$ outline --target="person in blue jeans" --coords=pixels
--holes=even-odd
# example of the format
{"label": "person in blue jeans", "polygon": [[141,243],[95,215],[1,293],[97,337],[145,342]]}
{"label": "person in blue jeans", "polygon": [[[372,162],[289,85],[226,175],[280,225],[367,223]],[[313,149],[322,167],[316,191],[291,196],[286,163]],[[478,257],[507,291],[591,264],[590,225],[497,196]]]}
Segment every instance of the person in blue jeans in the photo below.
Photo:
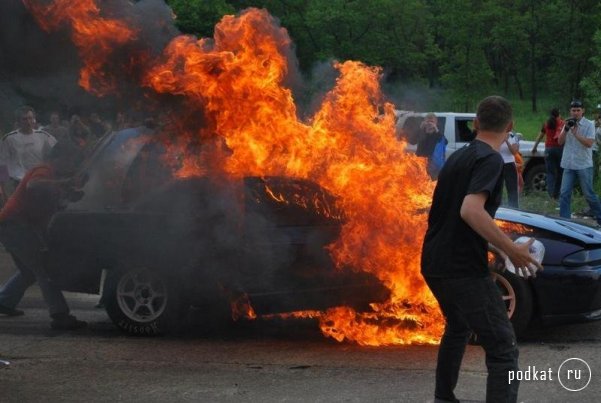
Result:
{"label": "person in blue jeans", "polygon": [[516,402],[519,382],[508,383],[509,372],[518,370],[518,352],[515,334],[499,290],[492,279],[487,260],[489,242],[505,253],[520,272],[542,267],[529,253],[529,248],[535,239],[520,245],[514,243],[496,224],[493,218],[502,198],[502,175],[504,162],[499,152],[513,126],[511,105],[502,97],[490,96],[480,102],[474,124],[478,135],[469,145],[453,153],[442,168],[434,193],[422,250],[421,271],[425,281],[436,298],[447,323],[439,347],[436,373],[435,402],[458,402],[454,394],[466,345],[472,332],[476,334],[486,354],[487,376],[486,401],[495,403]]}
{"label": "person in blue jeans", "polygon": [[560,204],[560,217],[571,218],[571,198],[576,180],[578,180],[584,196],[597,223],[601,225],[601,203],[593,188],[593,156],[592,147],[595,142],[595,128],[593,123],[584,117],[585,108],[582,102],[578,100],[573,100],[570,105],[570,118],[565,121],[558,138],[558,143],[564,146],[561,164],[563,171],[559,200]]}

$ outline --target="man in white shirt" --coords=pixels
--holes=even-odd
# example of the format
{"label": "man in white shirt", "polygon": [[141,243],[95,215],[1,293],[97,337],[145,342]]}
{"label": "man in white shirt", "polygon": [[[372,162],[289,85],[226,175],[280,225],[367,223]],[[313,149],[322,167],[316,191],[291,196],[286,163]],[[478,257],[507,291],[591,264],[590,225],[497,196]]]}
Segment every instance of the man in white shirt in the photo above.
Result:
{"label": "man in white shirt", "polygon": [[4,172],[4,175],[0,175],[0,179],[6,194],[11,193],[23,177],[28,170],[41,163],[57,141],[53,136],[43,130],[37,129],[35,111],[30,106],[22,106],[15,111],[15,116],[18,129],[7,134],[0,140],[0,172]]}
{"label": "man in white shirt", "polygon": [[518,173],[514,154],[519,150],[519,141],[516,135],[512,132],[510,132],[507,138],[501,146],[499,152],[503,158],[504,163],[502,175],[507,194],[507,205],[518,209],[519,205],[518,192],[519,194],[518,177]]}

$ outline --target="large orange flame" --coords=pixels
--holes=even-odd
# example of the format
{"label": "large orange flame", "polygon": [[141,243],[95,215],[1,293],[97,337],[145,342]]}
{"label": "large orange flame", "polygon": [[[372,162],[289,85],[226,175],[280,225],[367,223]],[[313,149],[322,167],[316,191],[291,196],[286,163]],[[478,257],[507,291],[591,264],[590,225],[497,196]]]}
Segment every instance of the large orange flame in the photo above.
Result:
{"label": "large orange flame", "polygon": [[79,84],[88,91],[100,96],[115,91],[117,87],[112,79],[103,72],[103,66],[106,59],[114,50],[116,46],[126,43],[135,37],[135,32],[128,27],[126,23],[117,20],[102,18],[99,9],[94,0],[56,0],[47,6],[42,6],[31,0],[23,0],[24,4],[31,10],[39,25],[46,31],[54,30],[64,25],[69,25],[72,29],[73,40],[79,51],[81,58],[85,63],[80,72]]}
{"label": "large orange flame", "polygon": [[[373,273],[391,289],[393,295],[388,303],[373,306],[374,313],[358,313],[344,306],[319,314],[322,332],[338,340],[352,340],[365,345],[420,343],[437,343],[445,324],[435,301],[422,279],[419,270],[420,253],[433,186],[426,173],[424,160],[404,152],[405,144],[395,140],[394,106],[384,100],[380,89],[381,69],[351,61],[333,64],[339,74],[334,87],[326,96],[318,111],[307,121],[299,120],[291,90],[284,85],[289,69],[290,38],[265,10],[249,9],[236,16],[226,16],[216,26],[213,40],[181,36],[174,39],[165,50],[163,57],[147,73],[142,84],[159,93],[176,94],[183,97],[205,117],[206,125],[191,135],[217,144],[224,143],[230,151],[216,167],[231,177],[250,175],[285,175],[310,179],[337,195],[347,219],[339,239],[330,246],[330,252],[338,267],[352,267]],[[87,11],[80,14],[68,13],[76,32],[87,32],[80,24],[103,22],[97,11]],[[95,46],[96,41],[87,42],[81,33],[80,53],[87,66],[100,67],[94,53],[86,48]],[[205,175],[207,167],[197,163],[197,156],[190,156],[178,175]],[[105,41],[114,46],[131,39],[131,30],[129,36]],[[92,0],[77,0],[69,4],[91,5]],[[56,0],[51,10],[57,11],[65,0]],[[39,18],[55,15],[45,11]],[[222,147],[208,147],[216,151]],[[29,7],[38,13],[38,7]]]}

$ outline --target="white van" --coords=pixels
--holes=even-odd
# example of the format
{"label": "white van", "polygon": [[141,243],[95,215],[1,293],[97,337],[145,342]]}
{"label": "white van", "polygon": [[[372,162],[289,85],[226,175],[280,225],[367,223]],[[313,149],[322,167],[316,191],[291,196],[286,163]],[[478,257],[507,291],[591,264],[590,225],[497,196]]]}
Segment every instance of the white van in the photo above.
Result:
{"label": "white van", "polygon": [[[438,128],[443,131],[448,143],[446,149],[446,159],[456,150],[463,147],[475,138],[475,134],[473,128],[473,121],[476,115],[472,113],[434,112],[438,120]],[[544,161],[544,150],[540,150],[534,155],[532,155],[533,141],[526,141],[521,139],[521,133],[516,133],[520,139],[520,151],[524,160],[524,169],[523,173],[525,190],[546,191],[546,171]],[[398,139],[405,139],[408,143],[408,150],[414,152],[416,148],[415,145],[421,122],[427,113],[397,110],[395,113],[397,117],[396,132]]]}

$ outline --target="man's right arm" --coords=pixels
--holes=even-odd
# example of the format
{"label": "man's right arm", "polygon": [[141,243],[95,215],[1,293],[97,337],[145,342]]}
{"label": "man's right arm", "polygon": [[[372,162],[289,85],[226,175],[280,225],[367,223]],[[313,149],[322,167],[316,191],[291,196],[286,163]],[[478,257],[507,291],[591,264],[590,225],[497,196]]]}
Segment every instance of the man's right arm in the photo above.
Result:
{"label": "man's right arm", "polygon": [[560,132],[557,139],[559,145],[564,145],[566,140],[567,132],[565,129],[565,123],[561,128]]}
{"label": "man's right arm", "polygon": [[483,193],[470,194],[466,195],[463,201],[460,211],[460,216],[470,227],[487,241],[505,253],[517,269],[527,268],[530,264],[534,264],[540,271],[543,267],[530,255],[529,250],[530,245],[534,242],[533,237],[528,243],[520,244],[515,244],[496,224],[492,218],[484,208],[484,205],[488,197],[488,193],[482,192]]}

